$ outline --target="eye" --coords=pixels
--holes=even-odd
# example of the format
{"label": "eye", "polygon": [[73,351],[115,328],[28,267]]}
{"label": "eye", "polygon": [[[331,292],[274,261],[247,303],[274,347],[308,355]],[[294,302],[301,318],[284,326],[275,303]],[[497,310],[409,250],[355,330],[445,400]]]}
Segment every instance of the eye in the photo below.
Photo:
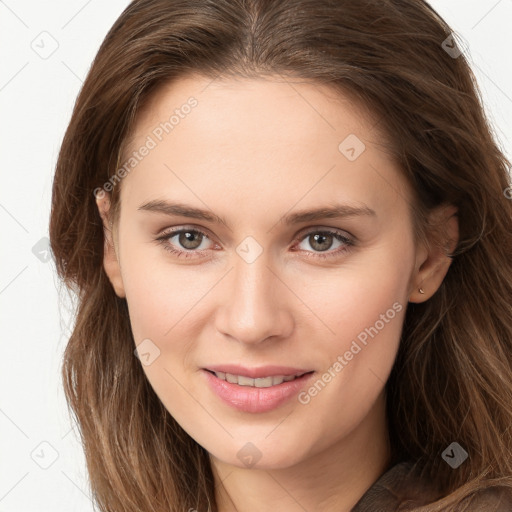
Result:
{"label": "eye", "polygon": [[[301,243],[307,242],[313,249],[313,252],[306,250],[305,251],[308,257],[319,258],[324,258],[337,257],[342,253],[348,252],[355,243],[352,239],[334,230],[312,230],[300,237]],[[336,250],[329,251],[336,242],[340,244]]]}
{"label": "eye", "polygon": [[[205,240],[209,240],[208,234],[196,228],[181,228],[167,231],[160,236],[156,240],[163,245],[164,249],[170,252],[179,258],[203,257],[200,253],[209,250],[208,244],[204,244]],[[298,240],[302,243],[307,242],[312,247],[313,251],[301,248],[300,251],[305,253],[307,257],[322,258],[338,257],[340,254],[348,252],[355,244],[354,240],[335,230],[322,230],[316,229],[302,235]],[[340,244],[336,250],[330,250],[335,243]]]}
{"label": "eye", "polygon": [[[208,235],[202,231],[192,228],[184,229],[180,229],[168,231],[156,239],[162,244],[165,249],[179,257],[189,258],[194,257],[194,253],[201,252],[207,250],[207,247],[201,247],[205,239],[209,239]],[[175,243],[170,241],[175,238],[176,239]]]}

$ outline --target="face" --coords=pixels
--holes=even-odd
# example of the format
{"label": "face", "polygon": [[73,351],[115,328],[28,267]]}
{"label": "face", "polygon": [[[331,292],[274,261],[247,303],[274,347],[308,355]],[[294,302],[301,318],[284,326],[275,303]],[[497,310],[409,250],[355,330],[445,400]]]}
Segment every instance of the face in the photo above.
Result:
{"label": "face", "polygon": [[[209,79],[191,75],[161,89],[139,115],[125,159],[135,158],[121,185],[121,209],[115,237],[118,267],[109,269],[110,278],[120,283],[116,290],[126,297],[133,333],[145,374],[159,398],[185,431],[217,459],[242,468],[251,456],[261,468],[285,468],[313,456],[349,436],[371,413],[380,399],[397,352],[404,316],[418,264],[418,253],[414,244],[410,207],[410,189],[389,156],[383,150],[381,136],[372,128],[376,121],[348,98],[326,88],[301,81]],[[224,382],[223,373],[250,378],[229,377]]]}

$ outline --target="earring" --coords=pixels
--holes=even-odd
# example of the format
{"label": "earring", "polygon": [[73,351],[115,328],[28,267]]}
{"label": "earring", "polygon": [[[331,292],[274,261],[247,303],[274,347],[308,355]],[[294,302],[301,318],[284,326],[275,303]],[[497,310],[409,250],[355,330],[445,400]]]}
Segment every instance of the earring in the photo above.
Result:
{"label": "earring", "polygon": [[425,293],[423,289],[420,287],[419,289],[419,293],[422,294],[424,294]]}

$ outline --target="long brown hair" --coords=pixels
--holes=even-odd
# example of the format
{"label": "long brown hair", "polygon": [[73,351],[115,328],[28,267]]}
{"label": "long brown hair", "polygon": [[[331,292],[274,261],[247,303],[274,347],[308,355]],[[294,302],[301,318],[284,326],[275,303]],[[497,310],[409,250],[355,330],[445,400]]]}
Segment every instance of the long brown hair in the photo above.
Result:
{"label": "long brown hair", "polygon": [[[267,75],[296,76],[350,94],[377,115],[380,129],[390,137],[389,149],[415,193],[413,213],[417,237],[429,243],[442,243],[435,226],[427,225],[428,211],[444,202],[458,207],[459,239],[449,271],[437,292],[427,302],[408,305],[398,355],[386,386],[387,410],[393,461],[415,461],[446,496],[434,510],[452,510],[467,503],[476,491],[493,484],[512,489],[512,206],[507,171],[510,164],[500,150],[485,114],[478,87],[464,53],[460,54],[451,29],[424,0],[134,0],[106,35],[80,92],[59,155],[54,179],[50,231],[51,245],[60,278],[78,297],[75,325],[64,355],[62,372],[66,398],[78,421],[94,498],[104,512],[217,510],[209,455],[175,421],[157,397],[136,358],[126,301],[116,295],[103,267],[104,233],[93,192],[116,173],[125,143],[141,107],[158,87],[193,71],[207,77],[225,76],[260,77]],[[454,441],[467,451],[470,457],[454,471],[440,455]],[[121,183],[112,187],[112,208],[117,211]]]}

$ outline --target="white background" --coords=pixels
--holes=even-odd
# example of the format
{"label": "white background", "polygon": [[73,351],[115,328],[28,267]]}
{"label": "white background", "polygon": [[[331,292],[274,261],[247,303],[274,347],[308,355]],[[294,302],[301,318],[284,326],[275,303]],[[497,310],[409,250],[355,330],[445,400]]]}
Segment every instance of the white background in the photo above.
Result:
{"label": "white background", "polygon": [[[51,0],[40,1],[0,0],[0,97],[1,161],[0,223],[3,237],[0,270],[1,351],[0,366],[0,512],[84,512],[93,510],[82,448],[67,412],[60,377],[62,353],[69,334],[69,317],[66,294],[60,294],[53,261],[45,261],[44,240],[47,236],[53,174],[59,147],[77,95],[91,63],[107,31],[128,4],[126,0]],[[437,0],[430,2],[467,44],[471,63],[478,79],[490,118],[502,148],[510,159],[512,144],[512,31],[512,0]],[[50,57],[43,53],[57,47]]]}

